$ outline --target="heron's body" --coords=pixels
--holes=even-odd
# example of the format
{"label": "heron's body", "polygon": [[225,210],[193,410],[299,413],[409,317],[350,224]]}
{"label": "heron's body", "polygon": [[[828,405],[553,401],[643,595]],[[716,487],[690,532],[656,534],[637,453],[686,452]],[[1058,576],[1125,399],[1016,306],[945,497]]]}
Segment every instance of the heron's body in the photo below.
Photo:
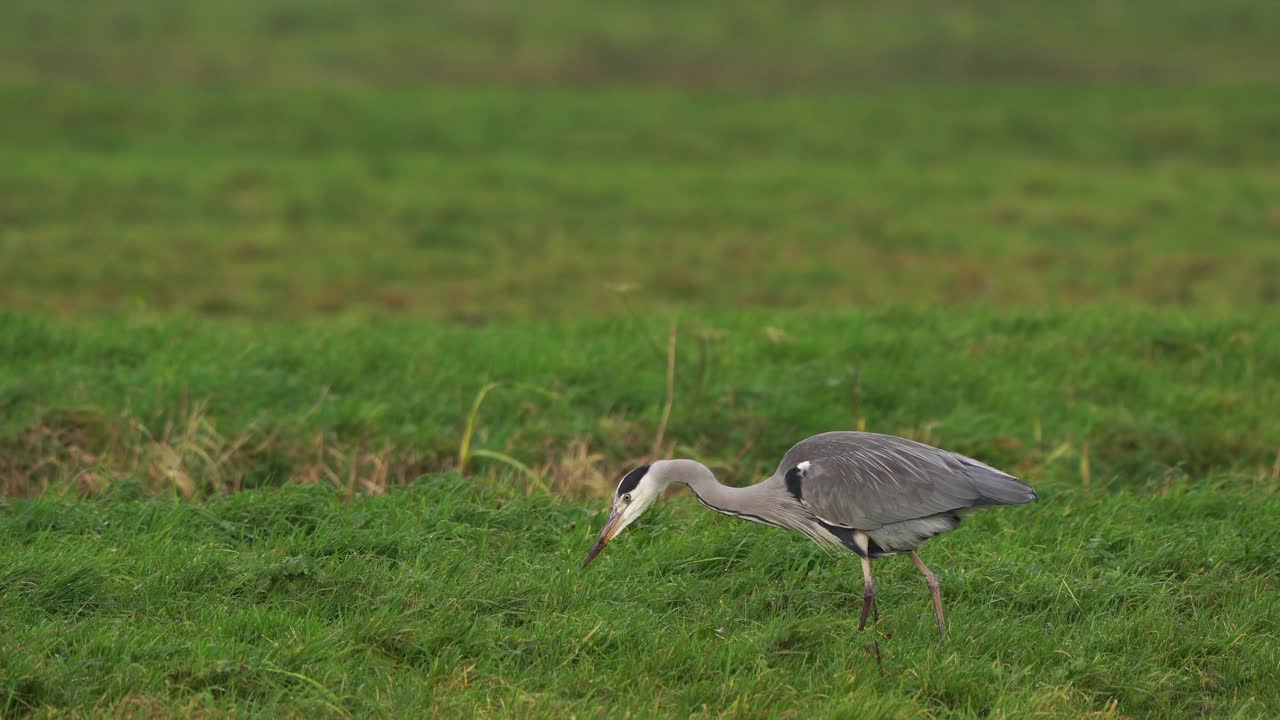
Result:
{"label": "heron's body", "polygon": [[707,467],[693,460],[666,460],[631,471],[619,484],[613,512],[587,562],[614,536],[638,516],[671,483],[686,484],[702,504],[721,513],[802,533],[819,543],[853,552],[862,559],[865,585],[862,622],[875,603],[869,559],[907,553],[924,575],[932,592],[940,632],[944,626],[937,580],[914,552],[924,542],[959,525],[962,512],[976,507],[1026,503],[1037,499],[1034,490],[1021,480],[976,460],[904,438],[865,432],[830,432],[812,436],[794,445],[785,455],[772,476],[756,484],[738,489],[720,484]]}

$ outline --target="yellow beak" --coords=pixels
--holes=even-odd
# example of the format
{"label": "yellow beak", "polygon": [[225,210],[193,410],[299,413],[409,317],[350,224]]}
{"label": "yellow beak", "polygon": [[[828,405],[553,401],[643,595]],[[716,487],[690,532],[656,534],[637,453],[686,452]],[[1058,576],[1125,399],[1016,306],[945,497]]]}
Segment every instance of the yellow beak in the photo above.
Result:
{"label": "yellow beak", "polygon": [[620,527],[621,513],[614,511],[610,515],[597,540],[590,550],[581,567],[586,568],[594,559],[613,538],[617,533]]}

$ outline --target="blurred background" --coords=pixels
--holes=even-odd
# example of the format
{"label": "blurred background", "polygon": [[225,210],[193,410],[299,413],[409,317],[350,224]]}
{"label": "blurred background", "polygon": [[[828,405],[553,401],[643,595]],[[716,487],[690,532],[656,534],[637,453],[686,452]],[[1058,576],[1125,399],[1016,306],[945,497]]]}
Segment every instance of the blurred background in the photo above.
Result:
{"label": "blurred background", "polygon": [[0,307],[42,313],[180,312],[250,319],[393,314],[474,323],[512,318],[700,308],[956,305],[1055,307],[1105,303],[1210,311],[1267,309],[1280,301],[1280,4],[1261,0],[1086,2],[768,2],[648,3],[353,0],[171,2],[7,0],[0,21]]}
{"label": "blurred background", "polygon": [[[447,717],[1280,717],[1280,161],[1280,3],[1275,0],[739,0],[619,2],[612,0],[0,0],[0,717],[354,717],[416,715]],[[658,506],[586,574],[577,571],[624,472],[656,457],[697,457],[733,486],[766,478],[795,440],[836,428],[905,436],[978,458],[1033,482],[1041,502],[976,516],[925,556],[942,578],[953,639],[939,646],[923,582],[905,560],[884,564],[883,658],[857,635],[859,576],[802,538],[726,520],[687,496]]]}

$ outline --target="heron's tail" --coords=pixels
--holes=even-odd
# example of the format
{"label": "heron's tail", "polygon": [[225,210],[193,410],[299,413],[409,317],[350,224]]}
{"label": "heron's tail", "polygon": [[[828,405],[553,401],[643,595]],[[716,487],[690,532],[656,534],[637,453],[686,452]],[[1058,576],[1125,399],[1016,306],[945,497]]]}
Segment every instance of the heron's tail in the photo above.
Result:
{"label": "heron's tail", "polygon": [[978,461],[959,455],[976,490],[980,494],[975,506],[1023,504],[1038,500],[1038,495],[1030,485],[1015,477]]}

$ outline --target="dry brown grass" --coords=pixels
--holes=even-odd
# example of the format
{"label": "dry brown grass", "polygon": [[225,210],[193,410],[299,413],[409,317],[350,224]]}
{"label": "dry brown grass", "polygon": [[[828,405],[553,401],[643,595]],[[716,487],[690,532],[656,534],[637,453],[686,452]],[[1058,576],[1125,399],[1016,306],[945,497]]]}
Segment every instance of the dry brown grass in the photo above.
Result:
{"label": "dry brown grass", "polygon": [[[517,468],[507,461],[491,462],[476,468],[459,466],[458,457],[361,438],[343,438],[331,432],[318,432],[305,439],[253,428],[236,434],[222,432],[207,412],[207,401],[185,403],[172,419],[155,428],[128,414],[109,416],[90,410],[51,412],[7,440],[0,440],[0,496],[27,497],[51,493],[90,497],[103,494],[124,481],[147,493],[167,495],[186,500],[226,494],[264,485],[325,484],[347,494],[377,495],[429,473],[466,472],[491,483],[522,483],[526,492],[539,489],[570,496],[595,498],[607,495],[616,481],[615,469],[651,461],[645,438],[634,423],[616,418],[601,419],[598,436],[579,436],[562,443],[545,441],[538,460]],[[621,458],[597,448],[603,438],[625,449]],[[493,460],[509,456],[498,451],[469,451],[469,455]]]}
{"label": "dry brown grass", "polygon": [[[91,496],[101,494],[122,480],[138,484],[144,491],[186,499],[235,492],[251,486],[289,482],[308,484],[325,483],[349,493],[378,494],[395,485],[402,485],[429,471],[451,469],[413,449],[344,441],[326,433],[316,434],[308,443],[253,429],[233,435],[221,432],[207,413],[205,401],[184,404],[170,421],[154,428],[129,415],[105,416],[89,410],[51,412],[0,445],[0,493],[11,496],[31,496],[52,493]],[[276,477],[266,468],[288,469],[286,476]]]}

